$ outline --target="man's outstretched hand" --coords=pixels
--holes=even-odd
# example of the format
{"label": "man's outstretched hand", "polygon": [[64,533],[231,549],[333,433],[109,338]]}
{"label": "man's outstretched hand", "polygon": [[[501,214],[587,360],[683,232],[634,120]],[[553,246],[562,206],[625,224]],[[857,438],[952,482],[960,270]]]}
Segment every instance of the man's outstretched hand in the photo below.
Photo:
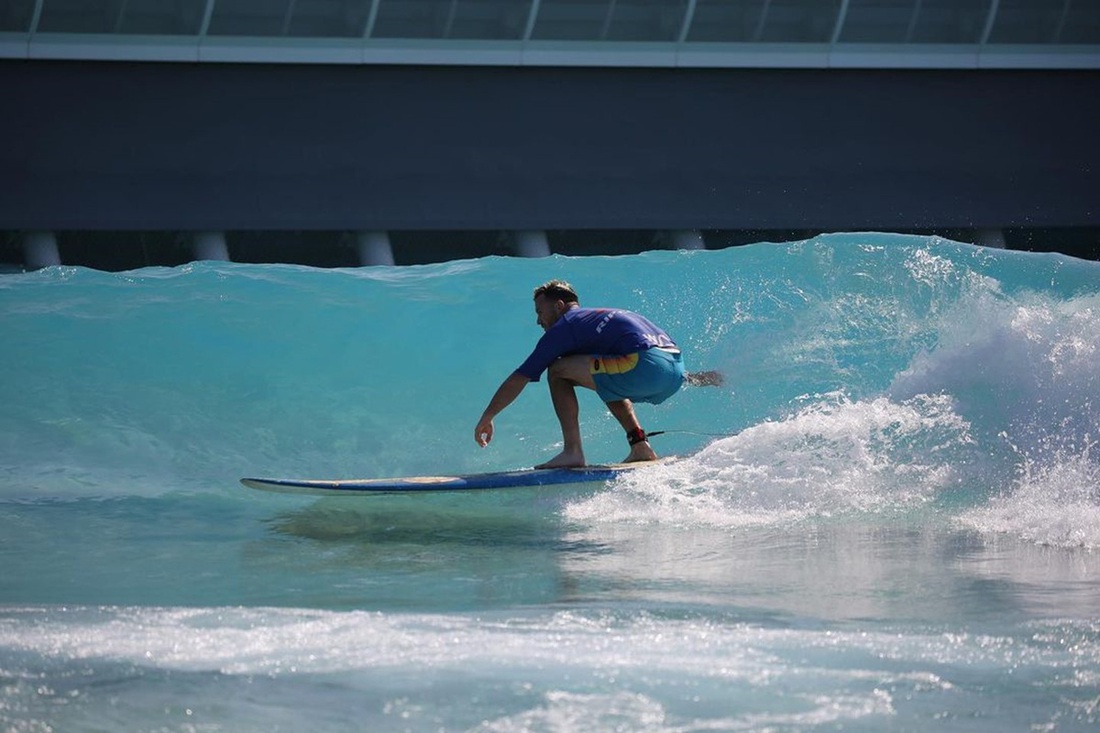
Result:
{"label": "man's outstretched hand", "polygon": [[475,428],[474,434],[475,440],[479,446],[484,447],[492,440],[494,430],[493,419],[483,416]]}

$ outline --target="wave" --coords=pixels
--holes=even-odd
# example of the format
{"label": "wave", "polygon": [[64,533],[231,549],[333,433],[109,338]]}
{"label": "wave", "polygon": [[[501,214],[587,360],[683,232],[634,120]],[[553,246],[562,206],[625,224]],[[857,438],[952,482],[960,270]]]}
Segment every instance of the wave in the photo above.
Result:
{"label": "wave", "polygon": [[[553,451],[559,438],[544,386],[535,385],[499,419],[497,441],[484,452],[472,445],[471,425],[500,380],[520,362],[538,335],[529,303],[531,286],[555,276],[573,281],[586,304],[627,306],[652,316],[682,344],[693,369],[718,368],[728,376],[723,389],[686,389],[663,406],[638,408],[647,428],[671,430],[655,447],[687,457],[657,471],[622,480],[612,492],[567,507],[573,519],[739,526],[848,515],[951,512],[968,529],[1046,544],[1098,547],[1095,444],[1100,425],[1100,264],[1054,255],[993,251],[935,238],[884,234],[844,234],[781,245],[761,244],[719,251],[657,252],[621,257],[490,258],[428,266],[341,270],[207,263],[118,274],[63,267],[0,278],[0,368],[13,377],[0,386],[0,501],[194,492],[224,494],[245,474],[349,477],[480,471],[531,465]],[[601,404],[582,398],[582,424],[590,460],[618,460],[626,446]],[[711,442],[692,433],[729,435]]]}

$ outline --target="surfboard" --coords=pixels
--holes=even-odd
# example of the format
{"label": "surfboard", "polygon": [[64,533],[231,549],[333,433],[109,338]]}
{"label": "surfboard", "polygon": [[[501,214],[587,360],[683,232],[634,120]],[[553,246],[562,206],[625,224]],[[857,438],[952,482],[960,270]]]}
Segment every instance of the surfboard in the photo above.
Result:
{"label": "surfboard", "polygon": [[486,490],[606,482],[626,472],[658,464],[659,460],[629,463],[592,465],[573,468],[530,469],[446,476],[430,476],[360,479],[335,479],[242,478],[241,483],[247,487],[270,492],[327,496],[340,495],[383,495]]}

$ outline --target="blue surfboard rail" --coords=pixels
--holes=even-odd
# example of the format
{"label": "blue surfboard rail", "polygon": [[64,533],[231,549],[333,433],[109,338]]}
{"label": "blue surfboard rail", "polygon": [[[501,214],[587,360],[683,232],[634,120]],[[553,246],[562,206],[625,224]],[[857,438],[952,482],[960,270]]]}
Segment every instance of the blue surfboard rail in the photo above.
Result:
{"label": "blue surfboard rail", "polygon": [[351,494],[402,494],[485,490],[605,482],[628,471],[657,464],[659,460],[625,464],[606,464],[572,468],[529,469],[448,476],[427,476],[390,478],[325,480],[321,479],[242,478],[241,483],[247,487],[277,493],[324,495]]}

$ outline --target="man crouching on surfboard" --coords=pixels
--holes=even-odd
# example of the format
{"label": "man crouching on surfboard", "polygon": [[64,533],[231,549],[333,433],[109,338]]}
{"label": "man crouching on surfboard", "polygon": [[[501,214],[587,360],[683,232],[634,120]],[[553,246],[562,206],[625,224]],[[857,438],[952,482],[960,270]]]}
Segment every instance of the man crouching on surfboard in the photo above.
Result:
{"label": "man crouching on surfboard", "polygon": [[575,390],[578,385],[596,391],[626,432],[631,451],[624,462],[653,460],[657,458],[634,412],[632,400],[659,404],[677,392],[685,380],[695,384],[721,384],[721,375],[712,372],[696,375],[685,374],[679,348],[664,331],[640,315],[621,309],[582,308],[575,290],[566,281],[552,280],[534,289],[534,300],[537,322],[545,332],[526,361],[502,383],[490,401],[475,428],[475,441],[484,448],[493,438],[493,418],[513,402],[529,382],[536,381],[547,370],[550,394],[562,430],[564,449],[560,454],[535,468],[586,466],[579,423],[579,405]]}

